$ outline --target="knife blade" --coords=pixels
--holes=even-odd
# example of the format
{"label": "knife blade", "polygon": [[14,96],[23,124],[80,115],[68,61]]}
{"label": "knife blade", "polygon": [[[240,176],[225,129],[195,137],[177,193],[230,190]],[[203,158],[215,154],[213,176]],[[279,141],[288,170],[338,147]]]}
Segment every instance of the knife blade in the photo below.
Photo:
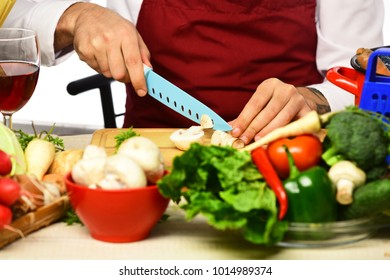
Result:
{"label": "knife blade", "polygon": [[168,107],[196,123],[200,124],[200,122],[202,115],[206,115],[212,119],[213,123],[213,129],[216,130],[229,131],[233,129],[226,121],[210,108],[187,93],[167,80],[156,73],[148,66],[144,65],[144,71],[148,92],[149,95]]}

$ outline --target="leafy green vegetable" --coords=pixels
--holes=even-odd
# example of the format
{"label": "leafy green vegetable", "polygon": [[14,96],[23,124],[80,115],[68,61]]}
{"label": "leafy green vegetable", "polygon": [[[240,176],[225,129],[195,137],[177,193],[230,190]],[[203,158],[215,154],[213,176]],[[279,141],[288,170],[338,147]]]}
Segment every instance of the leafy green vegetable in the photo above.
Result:
{"label": "leafy green vegetable", "polygon": [[42,131],[38,134],[35,128],[34,123],[32,123],[34,134],[31,135],[24,132],[21,129],[14,132],[23,150],[24,151],[29,143],[30,142],[35,138],[39,138],[53,143],[55,147],[56,151],[61,151],[65,150],[65,146],[63,141],[64,140],[59,137],[53,137],[52,133],[55,127],[55,124],[53,124],[49,131],[43,130],[45,131]]}
{"label": "leafy green vegetable", "polygon": [[46,139],[48,141],[53,143],[56,149],[56,151],[63,151],[65,148],[63,140],[59,137],[54,137],[50,134],[49,133],[43,138]]}
{"label": "leafy green vegetable", "polygon": [[68,225],[79,224],[83,225],[83,223],[79,218],[73,209],[74,208],[70,208],[66,213],[64,219],[63,217],[63,222],[64,222]]}
{"label": "leafy green vegetable", "polygon": [[126,140],[130,138],[135,136],[139,136],[139,134],[134,131],[133,128],[134,127],[129,127],[128,129],[122,132],[115,136],[116,143],[115,144],[115,151],[117,151],[120,145]]}
{"label": "leafy green vegetable", "polygon": [[28,134],[23,132],[22,130],[17,130],[19,131],[14,131],[23,150],[23,152],[26,148],[29,142],[35,138],[35,136],[33,135]]}
{"label": "leafy green vegetable", "polygon": [[186,218],[190,220],[200,213],[205,217],[210,225],[219,230],[226,230],[231,229],[240,231],[245,239],[253,243],[270,245],[282,240],[284,233],[287,229],[287,222],[280,222],[277,218],[278,211],[276,197],[272,190],[268,188],[264,180],[253,163],[249,152],[242,152],[230,147],[204,146],[194,142],[187,151],[174,159],[171,172],[162,178],[158,183],[159,190],[166,197],[170,198],[178,204],[184,198],[185,202],[179,205],[186,211]]}

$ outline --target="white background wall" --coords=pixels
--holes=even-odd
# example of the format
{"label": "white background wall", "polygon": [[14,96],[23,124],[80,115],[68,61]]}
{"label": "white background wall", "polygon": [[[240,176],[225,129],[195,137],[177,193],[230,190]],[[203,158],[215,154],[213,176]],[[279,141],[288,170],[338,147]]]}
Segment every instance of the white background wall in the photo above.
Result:
{"label": "white background wall", "polygon": [[[103,127],[103,120],[101,112],[100,98],[97,90],[92,91],[76,96],[71,96],[67,93],[66,88],[67,84],[72,81],[84,77],[95,74],[95,72],[78,59],[77,55],[73,55],[70,59],[57,66],[48,68],[42,66],[38,83],[34,94],[29,103],[23,108],[19,112],[15,113],[13,118],[15,123],[30,123],[33,119],[35,123],[39,123],[51,125],[55,121],[57,125],[70,126],[74,126],[82,128],[97,129]],[[113,83],[115,109],[119,112],[124,111],[125,98],[124,87],[121,83]],[[386,12],[386,19],[384,29],[385,41],[385,45],[390,45],[390,0],[385,0]],[[92,2],[104,5],[105,0],[96,0]],[[121,126],[122,120],[118,118],[118,126]]]}

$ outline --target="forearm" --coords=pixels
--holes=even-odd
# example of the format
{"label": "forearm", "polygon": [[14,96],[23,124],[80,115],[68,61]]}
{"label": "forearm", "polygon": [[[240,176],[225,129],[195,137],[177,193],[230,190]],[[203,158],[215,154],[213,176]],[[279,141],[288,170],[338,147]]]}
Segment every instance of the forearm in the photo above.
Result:
{"label": "forearm", "polygon": [[328,112],[331,110],[329,104],[327,100],[321,92],[315,88],[307,87],[298,87],[298,92],[305,98],[306,102],[311,109],[316,111],[321,114]]}

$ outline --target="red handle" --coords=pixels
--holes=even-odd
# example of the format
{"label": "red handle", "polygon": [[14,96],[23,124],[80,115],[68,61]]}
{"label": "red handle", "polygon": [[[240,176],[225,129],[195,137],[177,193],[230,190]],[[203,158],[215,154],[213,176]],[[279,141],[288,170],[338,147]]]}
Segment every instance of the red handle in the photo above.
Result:
{"label": "red handle", "polygon": [[364,81],[365,75],[359,72],[354,69],[345,67],[334,67],[329,69],[326,74],[326,78],[331,82],[337,86],[355,95],[356,96],[355,101],[355,105],[359,105],[360,101],[360,98]]}

